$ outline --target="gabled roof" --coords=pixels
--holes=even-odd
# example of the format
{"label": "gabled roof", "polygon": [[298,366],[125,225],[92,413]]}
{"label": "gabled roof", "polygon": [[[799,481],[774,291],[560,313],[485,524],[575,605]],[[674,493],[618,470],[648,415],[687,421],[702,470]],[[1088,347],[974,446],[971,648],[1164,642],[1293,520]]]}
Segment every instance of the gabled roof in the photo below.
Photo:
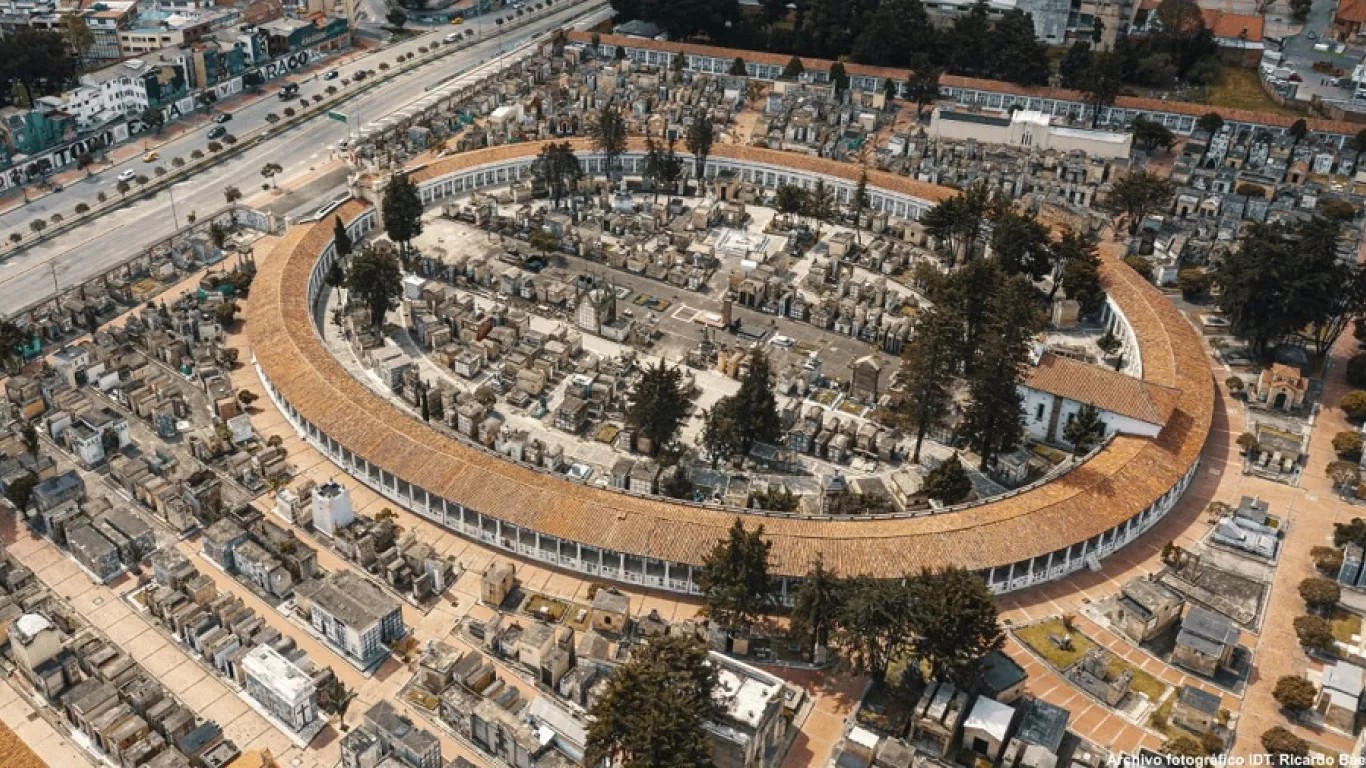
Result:
{"label": "gabled roof", "polygon": [[1175,390],[1146,382],[1101,366],[1088,364],[1051,353],[1045,353],[1028,373],[1025,383],[1030,388],[1082,403],[1088,403],[1099,409],[1154,425],[1165,424],[1180,393]]}

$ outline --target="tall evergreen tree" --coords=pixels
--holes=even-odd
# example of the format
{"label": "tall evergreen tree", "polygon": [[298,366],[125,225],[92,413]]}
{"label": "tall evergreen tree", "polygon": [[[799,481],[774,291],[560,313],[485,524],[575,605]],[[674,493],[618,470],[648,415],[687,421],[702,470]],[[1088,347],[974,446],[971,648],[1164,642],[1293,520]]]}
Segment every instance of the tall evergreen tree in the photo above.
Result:
{"label": "tall evergreen tree", "polygon": [[807,646],[811,659],[815,660],[818,648],[829,646],[830,638],[843,603],[843,583],[838,577],[825,568],[822,556],[818,553],[815,560],[795,592],[790,627],[793,639]]}
{"label": "tall evergreen tree", "polygon": [[772,544],[763,537],[764,529],[761,525],[751,532],[745,529],[741,519],[737,517],[726,538],[717,542],[705,559],[699,577],[699,585],[707,607],[709,617],[723,627],[730,629],[741,629],[747,627],[771,605],[773,582],[768,569]]}
{"label": "tall evergreen tree", "polygon": [[628,396],[628,406],[626,412],[626,422],[638,435],[649,440],[649,455],[654,456],[663,448],[672,442],[686,419],[689,405],[682,385],[683,379],[682,373],[677,367],[667,366],[661,359],[655,366],[646,368]]}
{"label": "tall evergreen tree", "polygon": [[1094,53],[1092,49],[1092,45],[1089,41],[1079,40],[1072,44],[1059,63],[1058,72],[1061,84],[1065,88],[1076,89],[1083,89],[1084,79],[1094,65]]}
{"label": "tall evergreen tree", "polygon": [[748,371],[742,380],[740,389],[734,396],[738,438],[741,455],[747,454],[756,443],[772,443],[780,437],[782,430],[772,383],[772,374],[769,358],[761,351],[756,351],[750,355]]}
{"label": "tall evergreen tree", "polygon": [[1032,216],[1008,211],[994,221],[991,245],[994,256],[1006,274],[1021,274],[1035,281],[1040,280],[1052,270],[1052,244],[1048,229]]}
{"label": "tall evergreen tree", "polygon": [[341,260],[353,253],[353,242],[339,216],[334,217],[334,248],[337,260]]}
{"label": "tall evergreen tree", "polygon": [[922,491],[925,495],[946,505],[952,505],[964,501],[971,495],[973,488],[971,480],[961,462],[958,453],[954,452],[949,459],[942,462],[927,474]]}
{"label": "tall evergreen tree", "polygon": [[938,572],[925,571],[909,580],[909,624],[911,628],[910,648],[916,657],[928,663],[933,678],[952,681],[965,687],[976,682],[979,661],[989,652],[1001,648],[1004,642],[992,593],[979,575],[959,568],[952,567]]}
{"label": "tall evergreen tree", "polygon": [[708,648],[696,639],[664,634],[634,647],[629,660],[614,671],[602,696],[591,706],[584,765],[610,764],[622,768],[689,768],[711,764],[712,746],[704,725],[720,715],[716,700],[717,668],[708,660]]}
{"label": "tall evergreen tree", "polygon": [[903,351],[903,364],[900,376],[905,388],[906,401],[904,413],[914,430],[916,438],[912,461],[919,464],[923,441],[930,432],[942,425],[949,412],[952,400],[950,387],[959,363],[959,320],[951,315],[951,311],[942,306],[935,305],[924,308],[916,319],[915,330]]}
{"label": "tall evergreen tree", "polygon": [[573,186],[583,175],[582,167],[568,142],[552,143],[544,146],[533,163],[532,168],[533,177],[547,188],[552,200],[554,207],[558,208],[562,199],[572,190]]}
{"label": "tall evergreen tree", "polygon": [[993,25],[989,39],[993,77],[1025,86],[1041,86],[1047,84],[1050,70],[1046,46],[1038,41],[1032,17],[1017,8],[1004,13]]}
{"label": "tall evergreen tree", "polygon": [[616,161],[625,152],[627,141],[627,129],[623,116],[609,104],[605,104],[597,112],[589,130],[594,149],[603,155],[606,161],[607,175],[610,180],[616,167]]}
{"label": "tall evergreen tree", "polygon": [[400,246],[402,252],[407,253],[412,240],[423,232],[421,217],[423,209],[421,198],[416,186],[405,173],[396,173],[391,176],[389,184],[385,187],[383,199],[383,224],[389,239]]}
{"label": "tall evergreen tree", "polygon": [[697,436],[697,444],[706,451],[714,470],[722,462],[741,452],[736,409],[736,398],[728,397],[717,401],[713,406],[703,412],[703,427]]}
{"label": "tall evergreen tree", "polygon": [[402,289],[402,272],[398,261],[389,249],[380,247],[370,247],[364,249],[352,258],[347,278],[347,286],[370,310],[372,326],[378,331],[382,329],[387,312],[395,306]]}
{"label": "tall evergreen tree", "polygon": [[1040,325],[1032,286],[1019,275],[1003,281],[984,303],[989,305],[987,323],[974,350],[975,358],[967,380],[971,401],[964,413],[963,431],[980,456],[980,468],[985,471],[999,454],[1013,450],[1019,443],[1024,434],[1023,401],[1018,388],[1024,377],[1031,337]]}
{"label": "tall evergreen tree", "polygon": [[685,139],[686,148],[694,157],[694,175],[697,180],[699,192],[702,188],[705,177],[706,161],[712,148],[714,139],[711,121],[703,110],[699,110],[689,126]]}
{"label": "tall evergreen tree", "polygon": [[892,580],[857,577],[848,581],[844,590],[842,603],[836,617],[833,642],[854,672],[871,676],[874,680],[880,682],[885,678],[888,666],[908,638],[910,601],[906,587]]}
{"label": "tall evergreen tree", "polygon": [[1084,403],[1066,424],[1063,430],[1062,436],[1067,442],[1072,444],[1074,454],[1079,455],[1086,453],[1104,438],[1105,426],[1098,410],[1091,403]]}

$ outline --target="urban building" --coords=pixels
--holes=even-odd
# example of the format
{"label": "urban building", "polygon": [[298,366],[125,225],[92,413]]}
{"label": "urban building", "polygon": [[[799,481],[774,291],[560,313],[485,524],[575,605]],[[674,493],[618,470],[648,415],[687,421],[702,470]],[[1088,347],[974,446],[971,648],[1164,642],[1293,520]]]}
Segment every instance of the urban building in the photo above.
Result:
{"label": "urban building", "polygon": [[266,643],[250,649],[240,662],[245,678],[247,692],[278,720],[297,732],[304,731],[318,720],[317,691],[313,678]]}
{"label": "urban building", "polygon": [[357,665],[368,666],[384,658],[389,652],[389,644],[401,639],[407,632],[398,602],[370,582],[345,570],[333,572],[323,579],[317,579],[297,585],[295,594],[298,604],[308,615],[311,625],[341,654]]}

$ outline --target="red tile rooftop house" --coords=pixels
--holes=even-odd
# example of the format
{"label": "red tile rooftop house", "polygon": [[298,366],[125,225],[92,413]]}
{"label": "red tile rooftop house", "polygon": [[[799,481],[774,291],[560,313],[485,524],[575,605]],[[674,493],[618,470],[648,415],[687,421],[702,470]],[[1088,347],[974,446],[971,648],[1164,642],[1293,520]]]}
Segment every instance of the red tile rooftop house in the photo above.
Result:
{"label": "red tile rooftop house", "polygon": [[1334,15],[1333,24],[1333,37],[1342,42],[1357,42],[1361,37],[1362,26],[1366,21],[1366,0],[1341,0]]}

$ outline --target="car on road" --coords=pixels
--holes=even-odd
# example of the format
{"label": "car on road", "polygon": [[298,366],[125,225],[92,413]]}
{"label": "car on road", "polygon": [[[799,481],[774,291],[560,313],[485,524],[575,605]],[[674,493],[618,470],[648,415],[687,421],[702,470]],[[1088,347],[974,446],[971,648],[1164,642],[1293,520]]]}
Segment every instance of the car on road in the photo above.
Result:
{"label": "car on road", "polygon": [[768,341],[771,345],[782,348],[790,348],[795,345],[795,341],[793,338],[782,335],[775,335]]}
{"label": "car on road", "polygon": [[1316,32],[1310,31],[1306,35],[1309,40],[1315,40],[1319,38]]}
{"label": "car on road", "polygon": [[233,119],[232,115],[228,113],[218,113],[213,118],[213,122],[219,124],[225,123]]}
{"label": "car on road", "polygon": [[136,178],[136,171],[132,169],[126,169],[118,174],[116,178],[121,182],[130,182]]}
{"label": "car on road", "polygon": [[220,125],[209,130],[207,135],[208,139],[213,140],[222,137],[227,133],[227,129]]}
{"label": "car on road", "polygon": [[449,23],[453,25],[459,25],[464,23],[464,19],[463,16],[456,16],[451,19]]}
{"label": "car on road", "polygon": [[444,41],[447,44],[452,44],[459,41],[461,37],[460,33],[452,33],[445,36]]}
{"label": "car on road", "polygon": [[330,70],[324,74],[323,79],[326,80],[331,80],[336,79],[339,75],[339,71],[335,70]]}
{"label": "car on road", "polygon": [[155,151],[146,152],[142,158],[142,162],[153,162],[159,159],[159,152]]}

